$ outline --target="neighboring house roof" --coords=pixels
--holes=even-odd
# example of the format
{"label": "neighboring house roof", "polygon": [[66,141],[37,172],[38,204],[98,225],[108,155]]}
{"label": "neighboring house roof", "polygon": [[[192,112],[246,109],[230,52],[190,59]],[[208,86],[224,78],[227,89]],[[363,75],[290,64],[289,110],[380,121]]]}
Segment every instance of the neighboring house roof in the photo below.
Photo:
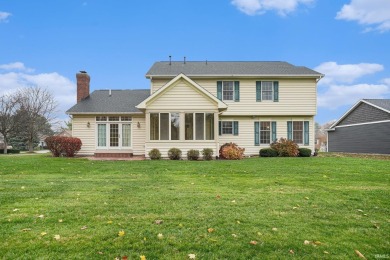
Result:
{"label": "neighboring house roof", "polygon": [[304,77],[311,77],[320,78],[324,76],[323,74],[302,66],[295,66],[287,62],[275,61],[248,61],[244,62],[238,61],[231,62],[223,61],[197,61],[177,62],[162,61],[160,62],[155,62],[146,75],[147,78],[159,76],[162,77],[173,77],[181,73],[185,74],[189,77],[198,76],[204,77],[219,76],[227,76],[231,77],[238,76],[274,76],[285,77],[289,76]]}
{"label": "neighboring house roof", "polygon": [[382,108],[383,110],[389,112],[390,114],[390,99],[362,99],[365,101],[369,103],[378,107],[378,108]]}
{"label": "neighboring house roof", "polygon": [[140,90],[97,90],[93,92],[86,98],[81,101],[65,112],[68,114],[93,114],[97,113],[102,114],[112,114],[135,113],[141,113],[135,106],[150,96],[150,90],[138,89]]}
{"label": "neighboring house roof", "polygon": [[[383,111],[381,115],[380,114],[379,117],[383,117],[383,120],[387,120],[387,118],[390,118],[390,99],[363,99],[361,100],[360,100],[354,105],[339,119],[329,127],[328,131],[332,131],[349,116],[356,110],[361,106],[364,105],[368,106],[375,110],[376,109],[380,109],[375,111]],[[366,116],[370,117],[378,116],[378,115],[379,114],[374,115],[373,113],[366,113]],[[379,121],[376,117],[374,121]],[[370,123],[369,120],[368,122],[364,122],[366,123]]]}
{"label": "neighboring house roof", "polygon": [[228,106],[198,84],[185,75],[181,73],[174,78],[159,89],[146,99],[136,106],[139,109],[146,109],[147,106],[149,102],[153,102],[156,98],[166,91],[168,88],[181,79],[183,79],[189,83],[206,97],[217,104],[219,110],[226,110]]}

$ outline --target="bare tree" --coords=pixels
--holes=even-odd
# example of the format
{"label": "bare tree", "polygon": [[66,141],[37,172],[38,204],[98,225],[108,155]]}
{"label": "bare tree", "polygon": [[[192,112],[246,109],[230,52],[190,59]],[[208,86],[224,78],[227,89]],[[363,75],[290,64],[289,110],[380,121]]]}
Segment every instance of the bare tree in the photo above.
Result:
{"label": "bare tree", "polygon": [[15,131],[17,127],[18,121],[15,115],[17,110],[18,110],[20,104],[19,102],[18,95],[14,94],[5,94],[1,96],[0,97],[0,134],[2,134],[4,141],[4,154],[7,154],[8,139],[10,134],[14,131]]}
{"label": "bare tree", "polygon": [[54,120],[53,115],[56,109],[57,105],[52,94],[47,90],[43,88],[39,87],[32,87],[23,89],[18,91],[18,97],[20,105],[20,110],[23,111],[21,118],[18,119],[22,121],[25,126],[25,130],[27,136],[29,151],[33,152],[34,145],[34,140],[38,133],[44,130],[46,126],[42,122],[42,117],[49,123]]}

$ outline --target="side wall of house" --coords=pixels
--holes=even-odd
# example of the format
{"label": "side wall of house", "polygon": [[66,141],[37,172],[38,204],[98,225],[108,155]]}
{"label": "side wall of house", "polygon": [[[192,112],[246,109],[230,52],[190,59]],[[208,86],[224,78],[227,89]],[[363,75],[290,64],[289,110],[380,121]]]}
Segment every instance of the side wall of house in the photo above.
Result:
{"label": "side wall of house", "polygon": [[390,154],[390,122],[385,122],[383,123],[374,123],[370,124],[360,125],[341,127],[336,127],[335,131],[328,131],[328,152],[333,152],[366,153]]}
{"label": "side wall of house", "polygon": [[360,104],[356,107],[341,121],[337,124],[339,126],[353,124],[357,124],[362,123],[379,121],[386,120],[390,120],[390,114],[382,110],[362,102],[361,104]]}
{"label": "side wall of house", "polygon": [[[97,149],[96,145],[97,141],[96,136],[97,134],[96,129],[96,115],[73,115],[72,124],[72,136],[80,138],[82,142],[82,147],[78,154],[81,155],[93,155],[96,151],[103,152],[101,151],[110,152],[123,152],[123,150],[112,148],[107,149],[103,150],[101,149]],[[145,136],[146,128],[145,121],[145,117],[142,113],[142,115],[132,115],[132,149],[126,149],[126,152],[131,152],[135,155],[144,155],[145,149]]]}
{"label": "side wall of house", "polygon": [[[95,133],[96,131],[95,116],[87,115],[74,115],[72,121],[72,136],[75,137],[80,138],[82,142],[82,146],[81,149],[78,154],[81,155],[93,155],[95,152],[95,146],[96,140]],[[88,125],[88,121],[89,123],[89,128]]]}
{"label": "side wall of house", "polygon": [[[292,115],[315,115],[317,111],[317,100],[316,79],[301,79],[269,78],[231,78],[226,79],[222,78],[218,79],[190,78],[195,81],[195,82],[215,96],[217,96],[217,80],[230,80],[240,81],[240,99],[238,102],[230,101],[223,101],[229,106],[228,110],[223,113],[225,115],[277,115],[281,116]],[[256,81],[279,81],[279,102],[267,101],[256,102]],[[154,78],[152,81],[152,93],[166,84],[170,79],[158,79]]]}
{"label": "side wall of house", "polygon": [[268,121],[272,121],[276,122],[276,135],[277,139],[283,138],[287,138],[287,121],[309,121],[309,145],[298,144],[300,148],[310,148],[313,153],[315,148],[314,129],[314,117],[241,117],[221,116],[220,119],[222,121],[238,121],[239,125],[238,134],[237,136],[233,135],[219,135],[219,144],[222,145],[225,143],[234,142],[239,146],[245,149],[245,155],[258,155],[260,149],[270,147],[270,144],[265,144],[255,145],[255,137],[254,122]]}

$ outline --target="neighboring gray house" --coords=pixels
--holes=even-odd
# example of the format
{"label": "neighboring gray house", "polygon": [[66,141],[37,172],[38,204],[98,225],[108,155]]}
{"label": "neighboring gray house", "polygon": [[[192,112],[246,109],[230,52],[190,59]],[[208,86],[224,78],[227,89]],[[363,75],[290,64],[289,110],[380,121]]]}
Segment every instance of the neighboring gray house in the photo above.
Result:
{"label": "neighboring gray house", "polygon": [[390,154],[390,99],[363,99],[358,102],[338,120],[328,129],[328,152],[368,153],[385,154]]}

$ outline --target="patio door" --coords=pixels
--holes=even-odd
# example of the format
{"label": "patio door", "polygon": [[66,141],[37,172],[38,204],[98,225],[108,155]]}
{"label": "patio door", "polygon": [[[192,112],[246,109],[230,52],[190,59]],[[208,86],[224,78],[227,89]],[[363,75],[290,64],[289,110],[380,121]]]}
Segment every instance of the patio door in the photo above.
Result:
{"label": "patio door", "polygon": [[98,124],[97,131],[97,142],[98,148],[111,148],[116,149],[127,148],[131,148],[132,144],[131,143],[131,123],[106,123],[102,124]]}

